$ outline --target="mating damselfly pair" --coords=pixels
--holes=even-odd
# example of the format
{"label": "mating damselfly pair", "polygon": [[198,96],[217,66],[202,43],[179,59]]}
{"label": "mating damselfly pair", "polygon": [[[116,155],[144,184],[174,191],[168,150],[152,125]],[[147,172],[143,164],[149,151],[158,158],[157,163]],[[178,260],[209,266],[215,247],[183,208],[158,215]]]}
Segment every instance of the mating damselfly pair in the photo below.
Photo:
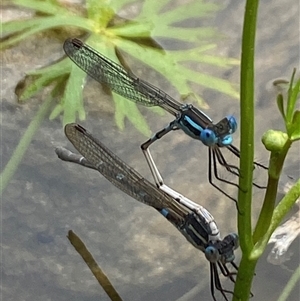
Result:
{"label": "mating damselfly pair", "polygon": [[[65,127],[65,134],[82,156],[73,153],[63,148],[57,148],[57,154],[62,160],[76,163],[97,170],[118,188],[137,200],[154,208],[159,212],[181,232],[189,242],[204,253],[210,264],[211,293],[215,301],[215,290],[219,291],[227,301],[227,295],[233,292],[223,288],[219,275],[219,271],[233,282],[238,268],[234,261],[234,251],[238,246],[238,234],[230,234],[221,239],[218,227],[212,215],[204,208],[188,199],[164,184],[163,180],[151,155],[149,148],[151,144],[171,131],[182,129],[186,134],[194,139],[199,140],[208,148],[208,179],[211,184],[229,198],[236,202],[235,198],[230,195],[214,182],[215,180],[238,187],[238,183],[223,179],[221,170],[226,171],[238,179],[241,175],[238,166],[228,162],[224,155],[224,150],[239,158],[240,154],[239,149],[232,145],[232,135],[237,129],[236,119],[232,116],[227,116],[216,124],[203,112],[192,105],[180,103],[156,87],[140,79],[120,66],[77,39],[67,39],[64,45],[65,52],[78,66],[97,81],[106,85],[114,92],[135,102],[147,106],[160,106],[175,117],[171,123],[141,145],[142,150],[152,173],[156,187],[127,165],[81,126],[76,124],[70,124]],[[254,162],[254,168],[259,167],[266,169],[263,165]],[[265,188],[255,182],[252,184],[259,188]]]}

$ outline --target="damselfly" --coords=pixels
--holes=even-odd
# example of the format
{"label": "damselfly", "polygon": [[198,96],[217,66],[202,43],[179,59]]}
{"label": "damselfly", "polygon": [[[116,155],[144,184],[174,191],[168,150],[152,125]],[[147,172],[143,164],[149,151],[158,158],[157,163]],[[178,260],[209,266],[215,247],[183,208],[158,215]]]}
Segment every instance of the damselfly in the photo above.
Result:
{"label": "damselfly", "polygon": [[[211,295],[216,301],[215,290],[218,290],[227,301],[228,299],[226,294],[232,294],[232,292],[223,288],[219,275],[219,271],[233,282],[238,268],[234,261],[235,256],[233,251],[239,246],[238,235],[234,233],[228,235],[222,240],[216,223],[212,215],[203,207],[195,203],[168,187],[168,191],[164,191],[156,187],[144,178],[136,171],[125,163],[81,126],[77,124],[68,124],[65,128],[65,133],[68,138],[81,155],[77,155],[66,149],[61,147],[57,148],[56,152],[59,158],[65,161],[76,163],[89,168],[97,170],[108,180],[121,190],[137,200],[154,208],[160,213],[179,230],[192,245],[203,252],[210,264]],[[231,265],[231,272],[227,264]]]}
{"label": "damselfly", "polygon": [[[141,145],[142,150],[149,164],[149,156],[148,151],[151,144],[162,137],[169,132],[174,130],[181,129],[189,136],[200,141],[209,148],[208,157],[208,177],[210,184],[234,201],[237,201],[214,182],[214,178],[222,182],[239,187],[237,183],[222,177],[222,172],[218,171],[218,165],[225,169],[230,173],[238,177],[240,174],[238,167],[227,162],[222,152],[222,148],[227,150],[239,158],[240,154],[239,149],[232,145],[232,134],[237,130],[237,123],[234,116],[228,116],[224,118],[219,122],[215,124],[212,121],[205,113],[195,107],[191,104],[184,104],[177,101],[158,88],[140,79],[130,72],[128,72],[121,66],[112,61],[84,43],[80,39],[67,39],[64,44],[64,51],[71,59],[74,62],[90,76],[99,82],[105,84],[114,92],[128,99],[145,106],[160,106],[176,118],[167,126],[158,132],[151,138]],[[258,163],[254,162],[254,166],[266,167]],[[264,188],[263,186],[253,183],[257,188]]]}

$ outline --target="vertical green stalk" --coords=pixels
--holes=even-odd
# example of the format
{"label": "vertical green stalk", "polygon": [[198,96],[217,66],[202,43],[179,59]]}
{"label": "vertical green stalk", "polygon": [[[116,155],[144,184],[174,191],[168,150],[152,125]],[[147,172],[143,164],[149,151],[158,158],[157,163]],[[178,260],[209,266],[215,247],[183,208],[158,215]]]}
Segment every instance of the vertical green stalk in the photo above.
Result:
{"label": "vertical green stalk", "polygon": [[42,104],[38,112],[34,118],[31,122],[16,148],[13,153],[12,156],[0,176],[0,193],[1,195],[16,171],[23,158],[32,139],[47,114],[48,114],[53,101],[53,97],[49,96],[47,100]]}
{"label": "vertical green stalk", "polygon": [[267,188],[262,208],[254,231],[253,238],[254,243],[257,243],[263,236],[267,231],[271,222],[272,217],[275,205],[276,198],[279,179],[282,168],[289,149],[291,145],[291,141],[287,139],[287,141],[281,151],[282,152],[271,152],[269,171],[269,176]]}
{"label": "vertical green stalk", "polygon": [[[300,275],[300,266],[299,266],[294,273],[285,287],[282,292],[280,296],[277,301],[284,301],[288,300],[289,296],[294,288],[295,288],[298,282],[298,286],[299,285]],[[299,290],[299,286],[298,287]]]}
{"label": "vertical green stalk", "polygon": [[238,206],[239,210],[238,219],[238,228],[240,239],[240,245],[243,253],[235,287],[233,300],[248,300],[250,296],[251,285],[255,269],[256,261],[249,261],[248,258],[253,247],[251,217],[252,186],[253,170],[254,148],[254,63],[255,43],[256,23],[259,0],[247,0],[245,10],[242,42],[241,65],[241,87],[240,91],[241,97],[240,107],[241,125],[241,146],[240,144],[241,154],[240,165],[241,175],[239,182],[240,189],[238,195]]}

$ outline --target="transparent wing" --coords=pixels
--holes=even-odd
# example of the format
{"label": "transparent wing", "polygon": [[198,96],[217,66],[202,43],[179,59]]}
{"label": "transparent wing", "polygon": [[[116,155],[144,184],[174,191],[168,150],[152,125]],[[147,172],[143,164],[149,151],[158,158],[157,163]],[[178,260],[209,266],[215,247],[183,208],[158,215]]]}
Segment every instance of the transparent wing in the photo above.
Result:
{"label": "transparent wing", "polygon": [[64,44],[64,50],[68,57],[90,76],[99,82],[105,84],[114,92],[128,99],[146,106],[160,106],[167,110],[170,113],[174,115],[179,111],[182,105],[171,97],[159,89],[129,73],[122,67],[101,54],[78,39],[67,39]]}
{"label": "transparent wing", "polygon": [[80,153],[93,166],[106,178],[118,188],[139,201],[153,207],[158,210],[169,208],[181,215],[185,215],[189,212],[184,207],[177,203],[168,195],[162,191],[157,189],[154,185],[145,179],[137,172],[119,158],[81,126],[73,123],[65,126],[65,133],[69,140]]}

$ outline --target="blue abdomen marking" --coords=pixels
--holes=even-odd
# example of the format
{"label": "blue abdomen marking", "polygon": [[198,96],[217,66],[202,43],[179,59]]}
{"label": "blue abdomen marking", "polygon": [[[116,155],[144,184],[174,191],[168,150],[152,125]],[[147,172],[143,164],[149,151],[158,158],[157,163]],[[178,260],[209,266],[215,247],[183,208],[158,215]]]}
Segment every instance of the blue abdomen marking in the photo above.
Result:
{"label": "blue abdomen marking", "polygon": [[169,215],[169,211],[166,209],[164,208],[160,210],[160,213],[165,217],[167,217]]}
{"label": "blue abdomen marking", "polygon": [[203,128],[198,124],[193,121],[190,117],[186,116],[183,117],[183,118],[179,120],[178,125],[187,135],[195,139],[201,140],[200,139],[200,135],[203,130]]}

